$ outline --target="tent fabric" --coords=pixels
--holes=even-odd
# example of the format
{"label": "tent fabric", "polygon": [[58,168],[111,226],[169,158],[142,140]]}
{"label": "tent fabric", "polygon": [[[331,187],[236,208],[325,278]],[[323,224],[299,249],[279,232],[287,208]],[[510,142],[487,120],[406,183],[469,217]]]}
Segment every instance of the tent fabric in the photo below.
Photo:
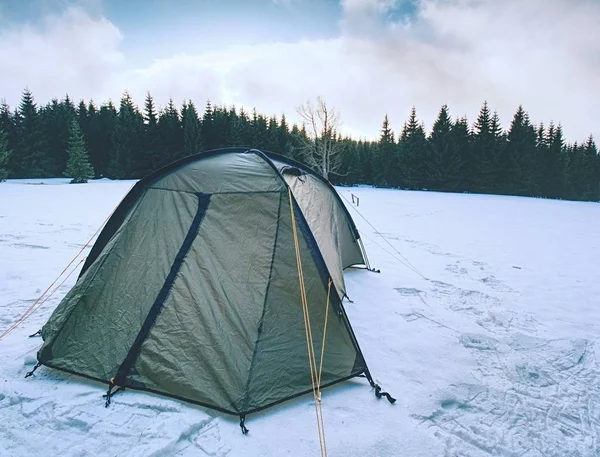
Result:
{"label": "tent fabric", "polygon": [[[329,278],[345,293],[342,269],[347,262],[360,262],[363,256],[354,251],[353,226],[326,185],[310,176],[308,187],[285,177],[269,156],[259,151],[234,149],[199,154],[170,165],[138,182],[116,210],[96,242],[77,281],[42,328],[43,345],[37,353],[40,364],[124,387],[145,390],[178,398],[232,414],[247,414],[312,391],[291,211],[295,217],[317,367],[323,340]],[[321,385],[327,386],[369,371],[345,312],[340,294],[330,293]]]}
{"label": "tent fabric", "polygon": [[284,178],[294,194],[301,209],[315,237],[330,272],[338,294],[342,299],[346,294],[346,290],[343,273],[344,269],[350,266],[365,263],[361,249],[356,237],[356,230],[351,224],[344,207],[336,193],[331,192],[327,184],[312,174],[304,173],[299,175],[285,172],[285,166],[281,167]]}

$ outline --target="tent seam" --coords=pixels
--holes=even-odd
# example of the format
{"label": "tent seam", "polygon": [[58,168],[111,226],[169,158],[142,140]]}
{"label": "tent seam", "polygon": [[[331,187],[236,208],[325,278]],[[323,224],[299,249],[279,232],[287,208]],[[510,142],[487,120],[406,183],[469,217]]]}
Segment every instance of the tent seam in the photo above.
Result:
{"label": "tent seam", "polygon": [[273,268],[279,234],[281,215],[281,210],[283,195],[281,191],[278,206],[277,223],[269,272],[262,312],[257,333],[257,338],[255,343],[247,380],[246,385],[246,390],[244,402],[244,406],[247,406],[249,399],[249,393],[248,386],[249,386],[256,355],[260,336],[262,332],[262,330],[268,295],[270,288],[273,271]]}
{"label": "tent seam", "polygon": [[[123,388],[144,392],[154,393],[166,397],[179,400],[224,413],[236,416],[244,414],[252,414],[300,397],[308,394],[312,392],[312,388],[296,393],[267,404],[263,406],[249,410],[235,411],[195,400],[185,397],[155,389],[145,387],[126,384]],[[64,372],[102,383],[106,383],[110,381],[101,378],[54,365],[51,363],[41,362],[44,366]],[[353,371],[350,375],[339,378],[322,385],[321,388],[326,388],[345,381],[359,376],[365,372],[364,369],[359,371]]]}

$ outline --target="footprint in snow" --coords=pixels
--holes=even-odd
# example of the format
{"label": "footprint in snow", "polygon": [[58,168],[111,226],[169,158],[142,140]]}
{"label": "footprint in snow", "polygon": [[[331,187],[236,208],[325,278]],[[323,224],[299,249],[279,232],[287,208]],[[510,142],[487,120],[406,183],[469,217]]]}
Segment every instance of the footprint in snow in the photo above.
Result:
{"label": "footprint in snow", "polygon": [[[410,416],[437,429],[433,433],[446,445],[445,455],[455,457],[470,455],[498,455],[573,456],[594,455],[594,445],[600,438],[600,370],[596,364],[593,344],[585,340],[545,340],[518,334],[500,340],[475,334],[463,334],[460,339],[464,346],[479,350],[473,352],[482,380],[481,385],[465,384],[452,385],[437,395],[438,399],[428,413]],[[494,352],[494,357],[489,356],[494,347],[503,349]]]}
{"label": "footprint in snow", "polygon": [[484,335],[476,334],[464,334],[460,336],[460,341],[462,345],[466,348],[470,349],[485,350],[497,350],[499,344],[498,340]]}
{"label": "footprint in snow", "polygon": [[405,296],[416,296],[423,292],[422,291],[418,289],[414,288],[396,288],[393,290],[396,290],[400,295]]}

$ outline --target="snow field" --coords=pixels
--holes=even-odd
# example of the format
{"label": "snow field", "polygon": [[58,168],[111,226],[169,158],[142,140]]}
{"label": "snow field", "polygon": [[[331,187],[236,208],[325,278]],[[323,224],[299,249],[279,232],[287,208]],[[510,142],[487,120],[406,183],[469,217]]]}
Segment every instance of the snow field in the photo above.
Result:
{"label": "snow field", "polygon": [[[381,269],[380,274],[355,269],[346,271],[348,293],[353,302],[344,304],[369,367],[380,385],[398,399],[395,405],[376,399],[366,379],[358,378],[322,391],[328,456],[593,456],[600,455],[600,373],[596,357],[600,327],[599,295],[600,204],[493,196],[465,195],[358,188],[338,188],[349,201],[352,193],[360,197],[360,206],[347,205],[362,235],[372,266]],[[247,417],[248,437],[241,434],[237,418],[153,394],[129,391],[115,395],[109,408],[103,406],[106,386],[41,366],[32,378],[23,378],[34,365],[40,338],[27,338],[41,327],[56,305],[74,283],[81,265],[74,262],[75,271],[33,315],[0,342],[0,457],[36,454],[71,456],[297,456],[320,455],[312,396],[306,396]],[[0,184],[0,333],[10,326],[39,296],[86,243],[134,183],[103,180],[81,185],[65,185],[69,180],[19,180]],[[382,239],[353,209],[358,209],[386,238]]]}

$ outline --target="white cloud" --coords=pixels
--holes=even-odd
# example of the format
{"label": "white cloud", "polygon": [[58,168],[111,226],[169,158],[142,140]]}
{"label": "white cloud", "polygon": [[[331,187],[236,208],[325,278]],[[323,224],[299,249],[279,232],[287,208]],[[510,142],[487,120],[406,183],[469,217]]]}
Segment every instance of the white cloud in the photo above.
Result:
{"label": "white cloud", "polygon": [[121,49],[121,32],[105,19],[88,17],[79,10],[70,10],[62,17],[47,18],[41,30],[24,29],[0,32],[0,88],[13,105],[26,84],[40,101],[69,92],[74,98],[115,99],[127,88],[140,104],[147,89],[161,105],[171,96],[177,104],[190,97],[201,105],[209,98],[214,102],[253,107],[266,114],[285,114],[294,119],[296,105],[319,95],[340,110],[345,126],[355,135],[376,137],[384,114],[388,113],[396,131],[400,129],[413,104],[429,129],[442,103],[447,103],[454,115],[468,115],[471,122],[485,99],[498,111],[506,128],[518,104],[522,103],[536,122],[561,121],[569,141],[582,140],[591,132],[600,138],[600,127],[593,116],[600,99],[596,81],[600,72],[600,37],[594,29],[600,18],[600,3],[594,0],[530,0],[523,2],[516,0],[421,0],[419,14],[410,21],[391,23],[383,19],[397,4],[390,0],[344,0],[340,36],[335,39],[231,47],[198,55],[180,54],[136,68],[128,66]]}
{"label": "white cloud", "polygon": [[124,68],[125,58],[118,50],[122,35],[114,25],[102,18],[93,19],[81,10],[75,8],[67,10],[64,14],[47,16],[38,29],[31,25],[9,28],[0,31],[0,97],[5,97],[13,106],[17,103],[23,90],[27,85],[36,97],[46,101],[54,96],[62,97],[67,93],[76,98],[87,98],[103,94],[106,89],[105,84],[112,74]]}

